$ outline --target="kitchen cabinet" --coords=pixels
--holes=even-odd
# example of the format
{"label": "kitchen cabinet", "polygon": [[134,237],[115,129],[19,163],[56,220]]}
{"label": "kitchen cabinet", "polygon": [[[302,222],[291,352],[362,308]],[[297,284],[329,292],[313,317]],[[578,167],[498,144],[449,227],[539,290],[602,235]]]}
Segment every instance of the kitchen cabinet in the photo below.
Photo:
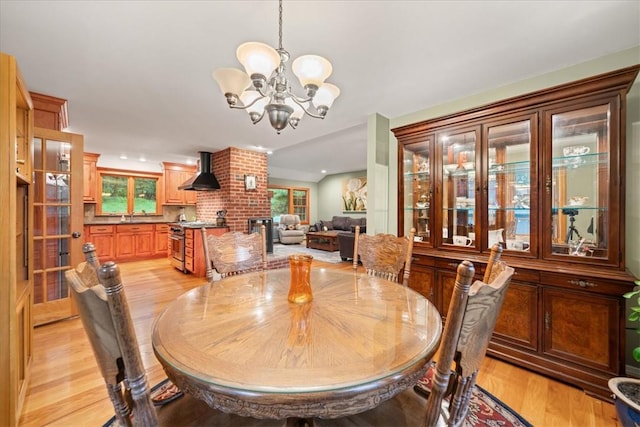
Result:
{"label": "kitchen cabinet", "polygon": [[417,276],[410,285],[434,301],[441,312],[446,313],[458,263],[464,259],[474,262],[478,279],[485,268],[491,246],[497,242],[504,247],[502,259],[516,270],[492,338],[489,354],[575,385],[603,399],[611,399],[606,381],[613,376],[625,375],[624,343],[625,301],[622,295],[633,288],[633,277],[625,271],[624,225],[625,221],[624,198],[626,111],[626,96],[638,73],[640,66],[633,66],[439,118],[392,129],[398,141],[398,231],[406,236],[412,226],[417,229],[414,254],[418,270],[434,283],[421,290]]}
{"label": "kitchen cabinet", "polygon": [[[204,255],[202,233],[200,228],[185,228],[185,269],[189,272],[197,276],[202,277],[206,277],[206,265]],[[217,227],[213,228],[207,228],[207,234],[219,236],[229,231],[229,227]]]}
{"label": "kitchen cabinet", "polygon": [[115,225],[93,225],[91,226],[85,226],[85,242],[90,242],[94,245],[98,259],[102,262],[115,259],[115,241],[114,237],[115,233]]}
{"label": "kitchen cabinet", "polygon": [[60,98],[48,95],[32,92],[30,93],[34,106],[34,126],[47,129],[62,131],[69,126],[67,108],[67,100]]}
{"label": "kitchen cabinet", "polygon": [[116,259],[122,260],[129,258],[134,258],[151,257],[154,253],[154,224],[126,224],[126,225],[116,225]]}
{"label": "kitchen cabinet", "polygon": [[0,137],[0,227],[3,231],[0,236],[0,270],[2,277],[0,284],[0,310],[3,320],[0,324],[0,346],[3,350],[3,355],[0,359],[0,401],[2,405],[0,412],[0,426],[14,426],[18,424],[30,376],[30,367],[33,355],[33,221],[32,151],[31,146],[33,135],[33,104],[19,69],[16,59],[12,56],[0,53]]}
{"label": "kitchen cabinet", "polygon": [[168,240],[169,226],[165,223],[133,223],[127,223],[96,225],[86,225],[84,231],[85,237],[84,241],[93,243],[96,249],[97,256],[101,263],[108,261],[130,261],[134,259],[139,259],[168,256]]}
{"label": "kitchen cabinet", "polygon": [[196,166],[186,165],[167,162],[163,162],[164,182],[164,204],[169,205],[196,205],[196,191],[191,191],[179,190],[178,187],[197,173]]}
{"label": "kitchen cabinet", "polygon": [[168,256],[169,252],[169,224],[155,224],[155,247],[154,254],[159,255]]}
{"label": "kitchen cabinet", "polygon": [[83,174],[84,178],[83,195],[83,201],[86,203],[96,203],[97,201],[98,188],[97,171],[97,162],[100,154],[90,153],[85,152],[83,158]]}

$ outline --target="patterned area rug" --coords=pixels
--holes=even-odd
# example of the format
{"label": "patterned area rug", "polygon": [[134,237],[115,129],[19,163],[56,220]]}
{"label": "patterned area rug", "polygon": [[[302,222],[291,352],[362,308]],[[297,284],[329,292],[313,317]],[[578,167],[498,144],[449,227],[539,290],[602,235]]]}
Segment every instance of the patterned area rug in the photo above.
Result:
{"label": "patterned area rug", "polygon": [[[463,427],[534,427],[501,401],[476,384],[470,402],[469,412],[463,424]],[[182,396],[182,392],[166,378],[151,389],[153,403],[157,406],[161,406],[169,403]],[[430,369],[416,387],[416,391],[420,389],[430,389],[432,368]],[[105,423],[102,427],[116,427],[118,424],[114,416]]]}
{"label": "patterned area rug", "polygon": [[[469,411],[463,423],[463,427],[497,426],[504,427],[533,427],[532,425],[500,400],[476,384],[473,389],[469,406]],[[416,392],[426,397],[431,389],[431,382],[433,373],[436,365],[432,363],[431,367],[415,387]]]}
{"label": "patterned area rug", "polygon": [[274,250],[273,254],[268,254],[268,258],[272,256],[278,258],[283,257],[287,257],[292,254],[297,253],[302,253],[312,255],[315,260],[330,263],[338,263],[342,262],[339,251],[332,252],[307,248],[304,244],[294,244],[286,245],[278,243],[274,243]]}

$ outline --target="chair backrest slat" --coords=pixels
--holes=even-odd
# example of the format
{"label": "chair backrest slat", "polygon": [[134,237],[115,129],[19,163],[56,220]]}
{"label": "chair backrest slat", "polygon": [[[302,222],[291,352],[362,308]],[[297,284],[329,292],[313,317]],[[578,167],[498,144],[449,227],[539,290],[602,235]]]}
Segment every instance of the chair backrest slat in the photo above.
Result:
{"label": "chair backrest slat", "polygon": [[[502,251],[500,245],[496,244],[492,249],[489,264],[484,276],[489,282],[476,281],[471,284],[475,271],[472,263],[464,260],[458,267],[456,281],[448,312],[432,383],[431,393],[427,402],[425,426],[435,425],[442,412],[442,404],[447,389],[455,390],[449,401],[447,424],[451,426],[461,425],[468,411],[472,389],[484,357],[499,314],[506,291],[515,270],[499,260]],[[455,375],[451,376],[451,365],[455,361]],[[448,384],[452,380],[456,384]]]}
{"label": "chair backrest slat", "polygon": [[207,276],[209,281],[213,281],[214,269],[223,277],[252,271],[267,270],[266,237],[266,229],[264,223],[260,228],[260,233],[255,233],[247,234],[239,232],[228,232],[218,236],[207,234],[206,228],[202,227],[202,237],[204,248],[205,260],[207,268]]}
{"label": "chair backrest slat", "polygon": [[415,232],[415,228],[412,228],[408,237],[399,237],[389,234],[381,233],[371,236],[364,234],[360,234],[360,227],[356,226],[355,231],[353,265],[353,269],[357,270],[359,261],[361,262],[367,274],[398,282],[402,271],[402,284],[408,287],[412,257],[412,251]]}
{"label": "chair backrest slat", "polygon": [[[88,243],[83,249],[88,262],[79,264],[77,269],[66,270],[65,274],[77,304],[80,316],[107,386],[108,393],[116,411],[116,416],[122,425],[131,425],[131,419],[135,420],[136,425],[153,426],[157,425],[157,416],[152,403],[146,375],[140,354],[137,339],[117,265],[112,262],[107,262],[96,272],[97,259],[93,245]],[[133,417],[130,417],[129,401],[132,406]],[[124,391],[120,385],[125,384]]]}

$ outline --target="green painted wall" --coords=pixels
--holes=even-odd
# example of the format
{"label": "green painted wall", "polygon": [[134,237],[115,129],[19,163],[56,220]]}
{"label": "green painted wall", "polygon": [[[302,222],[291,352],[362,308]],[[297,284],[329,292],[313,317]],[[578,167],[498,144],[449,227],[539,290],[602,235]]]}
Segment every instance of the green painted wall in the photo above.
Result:
{"label": "green painted wall", "polygon": [[[349,173],[329,175],[322,179],[318,184],[318,194],[317,199],[318,203],[317,216],[314,217],[316,221],[323,220],[330,220],[334,215],[342,216],[361,217],[367,215],[366,213],[344,213],[342,201],[342,187],[344,180],[351,178],[356,178],[367,177],[367,171],[355,171]],[[370,190],[368,193],[371,194]]]}

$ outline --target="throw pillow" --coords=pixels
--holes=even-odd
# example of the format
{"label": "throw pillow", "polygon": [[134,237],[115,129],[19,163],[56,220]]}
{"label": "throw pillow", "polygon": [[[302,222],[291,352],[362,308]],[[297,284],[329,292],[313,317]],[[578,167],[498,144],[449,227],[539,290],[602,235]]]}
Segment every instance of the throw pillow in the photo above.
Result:
{"label": "throw pillow", "polygon": [[334,229],[333,225],[331,221],[327,221],[321,220],[321,229],[324,230],[326,226],[326,230],[332,230]]}
{"label": "throw pillow", "polygon": [[287,229],[290,230],[294,230],[295,228],[296,227],[292,224],[291,224],[287,226]]}
{"label": "throw pillow", "polygon": [[333,229],[338,230],[343,230],[348,231],[350,230],[349,221],[349,217],[343,216],[333,216],[332,220],[333,228]]}

